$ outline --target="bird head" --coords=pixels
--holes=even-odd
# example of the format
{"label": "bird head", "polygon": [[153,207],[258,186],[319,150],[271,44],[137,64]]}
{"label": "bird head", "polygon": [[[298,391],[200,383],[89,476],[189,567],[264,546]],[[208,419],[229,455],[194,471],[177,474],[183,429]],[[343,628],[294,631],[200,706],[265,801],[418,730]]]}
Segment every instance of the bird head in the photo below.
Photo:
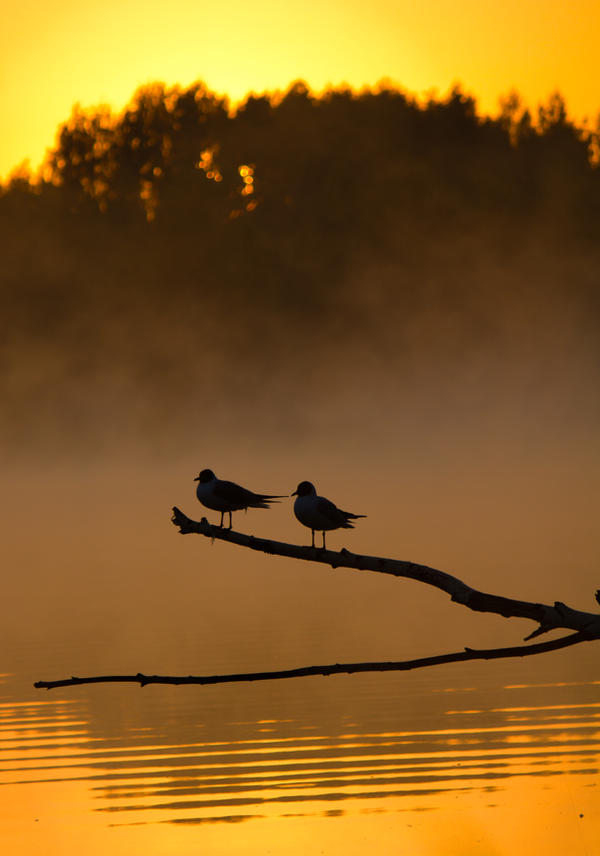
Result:
{"label": "bird head", "polygon": [[314,486],[311,482],[305,481],[299,483],[297,489],[290,496],[304,496],[317,493]]}
{"label": "bird head", "polygon": [[194,480],[202,483],[206,483],[211,481],[215,479],[215,475],[213,471],[209,469],[203,469],[199,474]]}

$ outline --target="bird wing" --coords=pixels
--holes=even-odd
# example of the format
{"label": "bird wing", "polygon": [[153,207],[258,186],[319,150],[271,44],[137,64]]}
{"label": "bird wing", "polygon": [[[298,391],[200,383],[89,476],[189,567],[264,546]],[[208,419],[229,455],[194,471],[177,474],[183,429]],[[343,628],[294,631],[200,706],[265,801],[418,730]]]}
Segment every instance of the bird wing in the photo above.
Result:
{"label": "bird wing", "polygon": [[230,481],[219,481],[213,488],[214,495],[233,506],[247,507],[252,502],[257,500],[257,496],[250,491]]}
{"label": "bird wing", "polygon": [[324,517],[337,527],[344,522],[342,514],[334,503],[324,497],[318,497],[316,505],[318,513]]}
{"label": "bird wing", "polygon": [[274,495],[258,494],[229,481],[221,480],[215,486],[213,490],[216,497],[231,505],[234,511],[236,506],[240,509],[248,507],[269,508],[268,503],[275,501],[284,497]]}

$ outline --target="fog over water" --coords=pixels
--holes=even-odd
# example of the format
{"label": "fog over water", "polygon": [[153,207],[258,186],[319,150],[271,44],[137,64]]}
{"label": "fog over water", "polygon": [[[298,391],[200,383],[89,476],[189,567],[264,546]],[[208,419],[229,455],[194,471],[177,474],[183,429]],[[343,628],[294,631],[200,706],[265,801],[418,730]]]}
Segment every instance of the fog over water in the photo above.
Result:
{"label": "fog over water", "polygon": [[[193,478],[203,466],[257,490],[288,494],[306,477],[344,508],[369,515],[352,531],[330,535],[331,544],[366,553],[415,560],[453,573],[478,588],[500,594],[593,610],[598,554],[598,351],[589,293],[570,284],[581,261],[573,260],[567,278],[537,257],[515,273],[510,266],[464,265],[461,284],[454,269],[441,267],[417,295],[391,302],[390,290],[404,279],[401,266],[366,266],[351,273],[344,301],[329,307],[326,315],[291,320],[284,312],[250,314],[247,324],[239,306],[212,314],[198,311],[200,326],[183,316],[156,315],[149,319],[131,312],[119,321],[128,351],[112,353],[113,322],[102,315],[85,318],[99,345],[86,338],[75,348],[55,339],[21,350],[13,371],[5,448],[4,517],[8,527],[4,545],[10,611],[3,624],[7,638],[73,646],[73,673],[120,670],[196,672],[425,655],[453,650],[463,645],[514,644],[531,629],[530,623],[465,613],[440,593],[412,582],[309,567],[179,535],[168,519],[171,505],[179,505],[190,517],[211,516],[195,499]],[[271,510],[235,514],[233,523],[244,531],[304,544],[307,537],[285,500]],[[199,633],[206,644],[182,658],[180,648]],[[531,270],[544,262],[548,268],[536,281]],[[76,353],[96,362],[77,366]]]}

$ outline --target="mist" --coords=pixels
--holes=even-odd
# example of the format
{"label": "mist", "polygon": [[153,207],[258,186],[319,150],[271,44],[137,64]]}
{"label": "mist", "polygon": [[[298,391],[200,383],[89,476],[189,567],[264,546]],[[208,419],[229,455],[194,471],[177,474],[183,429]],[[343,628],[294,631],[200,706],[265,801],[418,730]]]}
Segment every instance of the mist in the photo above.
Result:
{"label": "mist", "polygon": [[[194,517],[207,513],[195,500],[193,477],[204,467],[258,491],[288,494],[305,478],[341,506],[368,516],[351,532],[331,534],[331,546],[428,563],[496,594],[592,609],[598,563],[597,514],[599,496],[598,171],[591,158],[592,136],[573,126],[555,98],[535,122],[523,111],[491,121],[478,116],[473,100],[458,91],[422,107],[401,92],[311,94],[297,84],[281,100],[249,99],[235,115],[203,88],[166,93],[158,86],[138,94],[126,112],[110,121],[77,111],[60,131],[41,180],[8,184],[0,195],[4,340],[0,346],[6,590],[11,609],[2,631],[18,659],[28,647],[39,660],[45,648],[71,652],[73,673],[112,670],[194,672],[303,665],[317,661],[426,656],[462,646],[513,643],[532,629],[528,623],[470,614],[416,583],[302,567],[297,562],[241,555],[232,546],[179,537],[169,518],[172,504]],[[234,526],[267,537],[304,543],[306,534],[292,516],[291,502],[234,517]],[[253,192],[242,194],[239,166],[253,164]],[[198,165],[201,151],[213,151],[213,178]]]}

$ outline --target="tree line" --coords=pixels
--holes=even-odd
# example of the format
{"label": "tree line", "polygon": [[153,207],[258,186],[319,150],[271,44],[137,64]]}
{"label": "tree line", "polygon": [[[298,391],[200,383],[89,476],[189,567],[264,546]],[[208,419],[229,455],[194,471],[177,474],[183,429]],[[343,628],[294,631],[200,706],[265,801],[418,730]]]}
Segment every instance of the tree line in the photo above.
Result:
{"label": "tree line", "polygon": [[448,232],[504,216],[524,222],[534,217],[558,227],[561,233],[595,234],[600,214],[597,160],[599,131],[570,121],[563,98],[555,92],[533,117],[515,92],[503,99],[497,119],[478,115],[475,100],[455,86],[447,97],[420,102],[395,87],[381,85],[377,90],[332,89],[317,97],[300,81],[282,95],[250,95],[233,113],[227,101],[198,82],[186,89],[155,83],[138,89],[130,105],[117,117],[108,108],[74,109],[70,118],[59,128],[55,145],[35,177],[22,168],[0,189],[0,208],[5,234],[24,226],[28,231],[53,225],[63,228],[99,227],[151,234],[153,239],[183,235],[200,249],[222,239],[233,247],[239,240],[257,244],[259,234],[270,234],[269,250],[277,246],[277,261],[297,264],[303,256],[337,269],[350,244],[388,251],[389,227],[399,222],[414,235],[426,228]]}
{"label": "tree line", "polygon": [[[236,110],[200,82],[184,89],[157,83],[142,87],[118,116],[106,108],[74,108],[36,176],[21,167],[0,189],[1,297],[6,331],[0,382],[9,396],[19,395],[13,368],[25,352],[38,360],[37,390],[51,371],[50,350],[72,377],[97,377],[106,361],[133,367],[141,387],[173,378],[172,343],[161,342],[156,329],[169,328],[203,359],[200,331],[226,357],[253,363],[256,373],[268,371],[305,337],[342,340],[348,331],[394,356],[400,325],[426,305],[473,307],[480,301],[482,282],[474,267],[503,272],[500,286],[487,284],[504,301],[535,280],[540,294],[575,288],[591,313],[597,318],[597,290],[592,272],[598,269],[600,213],[599,130],[570,120],[563,98],[556,93],[532,115],[515,93],[503,99],[498,117],[480,116],[475,100],[456,86],[447,96],[420,101],[390,84],[359,92],[337,87],[316,96],[300,81],[281,94],[249,95]],[[365,291],[377,293],[376,304],[365,304]],[[477,316],[468,323],[475,331],[483,325]]]}

